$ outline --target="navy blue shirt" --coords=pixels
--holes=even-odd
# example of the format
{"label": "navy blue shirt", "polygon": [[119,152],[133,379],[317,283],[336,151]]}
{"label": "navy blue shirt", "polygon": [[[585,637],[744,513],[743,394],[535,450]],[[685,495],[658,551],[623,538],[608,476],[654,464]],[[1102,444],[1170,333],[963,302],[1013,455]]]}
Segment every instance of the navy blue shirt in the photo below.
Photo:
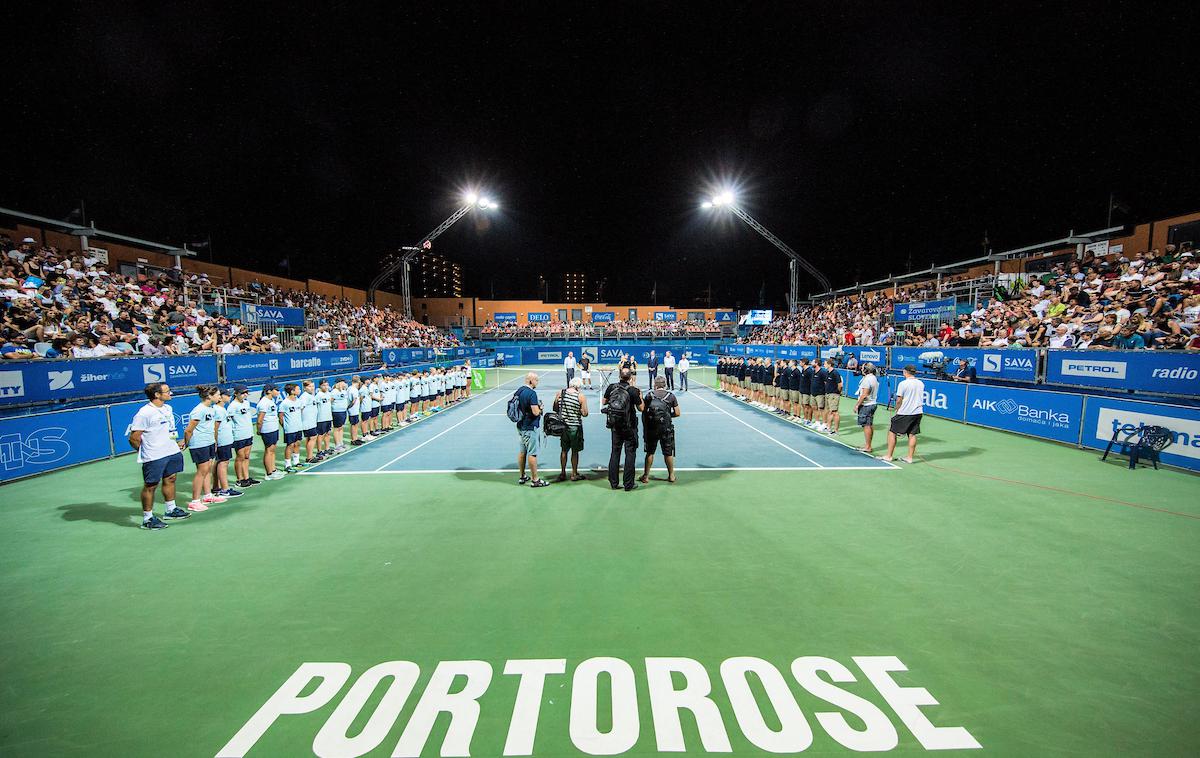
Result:
{"label": "navy blue shirt", "polygon": [[827,370],[823,366],[814,372],[811,395],[819,395],[824,394],[829,391],[826,385],[826,381],[828,374]]}
{"label": "navy blue shirt", "polygon": [[812,387],[813,374],[814,372],[811,365],[804,367],[801,371],[800,386],[800,390],[802,394],[810,395],[813,394]]}
{"label": "navy blue shirt", "polygon": [[536,392],[528,386],[524,385],[517,390],[517,395],[522,415],[522,420],[516,423],[518,431],[528,431],[538,428],[540,421],[540,416],[534,416],[532,412],[532,407],[538,405],[539,401]]}
{"label": "navy blue shirt", "polygon": [[825,384],[826,390],[826,394],[841,394],[841,390],[842,378],[840,373],[836,369],[832,370],[827,370],[827,375]]}

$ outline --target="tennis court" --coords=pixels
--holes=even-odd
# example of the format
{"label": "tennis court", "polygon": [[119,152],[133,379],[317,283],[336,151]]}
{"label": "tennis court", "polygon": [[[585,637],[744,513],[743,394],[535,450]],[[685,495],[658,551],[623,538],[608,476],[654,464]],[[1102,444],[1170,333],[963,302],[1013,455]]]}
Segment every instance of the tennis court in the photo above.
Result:
{"label": "tennis court", "polygon": [[[459,406],[155,533],[137,529],[138,463],[129,455],[0,487],[0,671],[0,755],[9,756],[589,755],[850,753],[867,748],[905,755],[960,751],[1001,755],[1192,755],[1200,736],[1194,715],[1199,687],[1200,478],[1171,469],[1127,471],[1120,460],[1099,463],[1098,453],[927,417],[917,465],[887,466],[849,449],[862,440],[843,400],[843,433],[834,441],[699,386],[680,398],[678,484],[653,481],[631,493],[612,492],[594,468],[607,460],[608,443],[597,407],[589,419],[584,460],[592,480],[533,490],[515,482],[515,432],[502,413],[523,369],[489,375],[489,390]],[[541,371],[544,400],[562,383],[561,371]],[[551,443],[543,470],[557,473],[557,451]]]}
{"label": "tennis court", "polygon": [[[757,410],[712,389],[713,370],[694,369],[689,392],[678,392],[682,417],[676,420],[677,440],[676,466],[678,471],[737,470],[815,471],[823,469],[888,471],[897,467],[856,451],[845,443]],[[495,389],[483,399],[453,407],[419,423],[308,469],[303,475],[401,474],[516,471],[517,436],[505,413],[505,401],[524,380],[525,369],[507,368],[488,372]],[[580,471],[607,467],[610,437],[600,410],[600,384],[586,394],[592,412],[585,420],[585,451],[581,454]],[[564,371],[534,369],[539,375],[538,396],[549,410],[554,395],[566,385]],[[547,439],[539,460],[546,469],[558,467],[559,440]],[[659,455],[656,467],[666,471]]]}

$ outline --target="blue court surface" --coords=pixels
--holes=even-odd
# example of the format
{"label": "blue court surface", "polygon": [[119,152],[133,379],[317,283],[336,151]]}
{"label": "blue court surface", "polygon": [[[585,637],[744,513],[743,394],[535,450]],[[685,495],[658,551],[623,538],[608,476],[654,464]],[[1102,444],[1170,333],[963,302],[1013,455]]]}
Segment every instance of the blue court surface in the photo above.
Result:
{"label": "blue court surface", "polygon": [[[859,452],[849,444],[789,422],[727,396],[698,381],[701,377],[711,380],[711,368],[693,378],[690,392],[677,392],[682,416],[676,419],[676,471],[745,471],[896,470],[895,466]],[[479,472],[500,474],[517,471],[518,435],[505,414],[506,402],[525,377],[524,369],[509,368],[489,372],[489,389],[471,399],[305,470],[303,476]],[[601,411],[599,386],[586,393],[590,414],[584,421],[585,448],[580,457],[580,472],[595,472],[607,467],[611,438]],[[566,379],[562,370],[539,369],[538,396],[547,409]],[[548,472],[558,470],[561,445],[557,438],[545,437],[539,459],[540,468]],[[860,443],[861,439],[852,417],[842,419],[842,434]],[[666,472],[660,451],[654,462],[655,472]],[[644,453],[639,446],[639,468]],[[645,387],[644,375],[638,385]]]}

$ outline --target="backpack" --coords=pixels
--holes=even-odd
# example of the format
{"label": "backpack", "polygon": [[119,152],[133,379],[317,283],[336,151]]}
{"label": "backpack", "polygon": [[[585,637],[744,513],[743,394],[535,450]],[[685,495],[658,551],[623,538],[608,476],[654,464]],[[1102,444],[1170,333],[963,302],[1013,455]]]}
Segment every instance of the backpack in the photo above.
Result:
{"label": "backpack", "polygon": [[672,413],[671,406],[665,402],[665,398],[658,395],[656,391],[652,391],[647,398],[648,419],[652,421],[655,427],[660,430],[665,430],[670,428],[672,424]]}
{"label": "backpack", "polygon": [[507,404],[506,413],[511,422],[518,423],[524,419],[524,414],[521,408],[518,389],[510,398]]}
{"label": "backpack", "polygon": [[607,417],[606,424],[607,428],[619,431],[626,431],[632,428],[631,417],[631,398],[627,387],[619,383],[613,385],[604,411]]}
{"label": "backpack", "polygon": [[[542,414],[543,423],[542,424],[545,435],[549,436],[560,437],[566,429],[566,424],[560,413],[556,410],[552,410]],[[559,395],[559,401],[562,395],[567,390],[563,389]]]}

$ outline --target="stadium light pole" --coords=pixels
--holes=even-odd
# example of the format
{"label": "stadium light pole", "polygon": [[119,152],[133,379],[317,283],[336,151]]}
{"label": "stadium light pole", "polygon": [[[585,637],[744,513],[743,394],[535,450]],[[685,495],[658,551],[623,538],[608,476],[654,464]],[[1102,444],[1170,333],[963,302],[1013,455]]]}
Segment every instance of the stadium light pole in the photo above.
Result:
{"label": "stadium light pole", "polygon": [[417,245],[401,247],[398,252],[401,254],[384,266],[383,270],[372,281],[367,291],[367,302],[374,304],[375,293],[380,285],[399,270],[402,274],[402,292],[405,316],[412,319],[411,288],[409,266],[422,251],[431,249],[433,240],[446,231],[470,211],[477,209],[487,211],[499,209],[499,204],[485,196],[471,191],[464,194],[462,198],[463,204],[428,234]]}
{"label": "stadium light pole", "polygon": [[799,269],[802,268],[811,275],[829,292],[832,288],[830,282],[824,274],[804,259],[790,247],[751,216],[736,203],[736,199],[732,191],[725,190],[702,203],[702,208],[710,210],[727,209],[758,233],[789,258],[790,285],[789,290],[789,312],[794,313],[798,311],[799,288]]}

